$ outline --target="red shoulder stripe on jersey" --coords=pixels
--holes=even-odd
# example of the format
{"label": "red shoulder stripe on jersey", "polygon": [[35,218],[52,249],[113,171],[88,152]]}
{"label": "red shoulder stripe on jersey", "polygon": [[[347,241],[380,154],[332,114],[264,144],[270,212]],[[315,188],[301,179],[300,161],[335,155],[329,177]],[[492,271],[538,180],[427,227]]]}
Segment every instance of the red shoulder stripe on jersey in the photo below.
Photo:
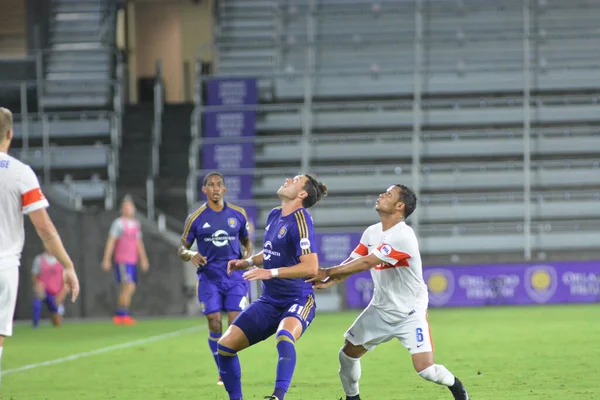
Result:
{"label": "red shoulder stripe on jersey", "polygon": [[368,254],[368,250],[367,246],[362,243],[358,243],[360,244],[354,249],[354,253],[355,253],[361,256],[367,256]]}
{"label": "red shoulder stripe on jersey", "polygon": [[387,257],[392,258],[397,261],[399,261],[411,258],[412,257],[408,254],[400,251],[395,250],[391,245],[387,244],[384,243],[377,248],[383,255]]}
{"label": "red shoulder stripe on jersey", "polygon": [[45,197],[41,190],[42,189],[38,187],[27,192],[22,195],[22,206],[23,208],[28,206],[39,201],[41,201],[45,199]]}

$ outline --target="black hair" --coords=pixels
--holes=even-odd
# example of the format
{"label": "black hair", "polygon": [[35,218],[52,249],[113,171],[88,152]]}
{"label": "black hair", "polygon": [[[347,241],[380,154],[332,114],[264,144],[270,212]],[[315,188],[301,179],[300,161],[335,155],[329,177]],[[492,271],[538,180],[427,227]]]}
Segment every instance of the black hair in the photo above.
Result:
{"label": "black hair", "polygon": [[305,208],[309,208],[315,204],[323,197],[327,197],[327,186],[318,180],[315,175],[311,174],[304,174],[307,180],[303,188],[308,194],[302,201],[302,206]]}
{"label": "black hair", "polygon": [[216,176],[220,177],[223,182],[223,184],[225,184],[225,180],[222,174],[216,171],[213,171],[206,174],[203,180],[203,186],[207,186],[208,181],[210,177]]}
{"label": "black hair", "polygon": [[395,184],[396,187],[400,188],[399,199],[400,202],[404,203],[405,207],[404,216],[405,219],[409,217],[413,213],[417,206],[417,198],[415,193],[411,189],[404,185],[399,184]]}

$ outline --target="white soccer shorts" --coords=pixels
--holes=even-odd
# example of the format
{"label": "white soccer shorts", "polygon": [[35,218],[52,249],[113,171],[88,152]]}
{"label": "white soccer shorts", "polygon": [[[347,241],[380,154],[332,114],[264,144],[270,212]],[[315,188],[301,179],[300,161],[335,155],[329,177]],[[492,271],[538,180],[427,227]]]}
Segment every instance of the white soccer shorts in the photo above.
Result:
{"label": "white soccer shorts", "polygon": [[405,348],[412,354],[414,354],[433,351],[433,344],[427,317],[426,311],[416,311],[397,324],[392,324],[382,319],[377,309],[370,304],[357,318],[352,325],[346,332],[344,336],[351,343],[356,346],[360,345],[369,351],[373,350],[377,345],[387,342],[394,338],[398,338]]}
{"label": "white soccer shorts", "polygon": [[16,266],[0,269],[0,335],[5,336],[12,336],[13,328],[13,321],[16,303],[19,279],[19,267]]}

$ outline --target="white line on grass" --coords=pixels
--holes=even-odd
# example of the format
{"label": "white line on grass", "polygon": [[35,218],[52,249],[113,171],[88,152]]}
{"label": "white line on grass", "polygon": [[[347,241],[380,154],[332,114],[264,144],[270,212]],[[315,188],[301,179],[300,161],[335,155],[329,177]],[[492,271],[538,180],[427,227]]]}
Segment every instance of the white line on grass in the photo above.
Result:
{"label": "white line on grass", "polygon": [[41,367],[62,363],[109,352],[115,350],[123,349],[171,338],[199,331],[205,328],[202,326],[194,326],[196,327],[187,328],[163,334],[153,336],[137,340],[109,346],[86,352],[75,354],[65,357],[38,363],[26,365],[22,367],[2,371],[2,376]]}

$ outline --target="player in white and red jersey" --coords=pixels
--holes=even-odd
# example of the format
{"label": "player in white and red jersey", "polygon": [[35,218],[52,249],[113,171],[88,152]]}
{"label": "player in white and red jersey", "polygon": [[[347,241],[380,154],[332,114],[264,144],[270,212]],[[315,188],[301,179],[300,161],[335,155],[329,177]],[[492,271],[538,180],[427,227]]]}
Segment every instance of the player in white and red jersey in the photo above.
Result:
{"label": "player in white and red jersey", "polygon": [[340,368],[339,374],[347,400],[360,400],[358,383],[361,373],[360,358],[368,351],[394,338],[398,338],[411,354],[414,367],[418,374],[425,379],[448,387],[456,400],[470,400],[464,384],[442,365],[435,364],[432,341],[427,316],[428,297],[427,288],[422,276],[422,265],[418,242],[413,229],[404,222],[416,208],[416,195],[405,185],[393,185],[378,197],[375,209],[380,214],[381,222],[367,228],[363,234],[360,243],[344,263],[329,269],[320,269],[318,275],[312,279],[316,288],[326,288],[338,283],[348,276],[366,270],[371,270],[374,286],[374,294],[370,303],[345,333],[346,342],[339,353]]}
{"label": "player in white and red jersey", "polygon": [[20,260],[25,238],[23,214],[28,214],[47,250],[54,255],[64,267],[63,274],[64,283],[68,286],[72,293],[72,302],[76,299],[79,293],[79,282],[72,262],[64,248],[59,235],[46,210],[49,205],[41,190],[37,177],[30,167],[7,154],[13,137],[12,122],[12,113],[4,108],[0,108],[0,305],[0,361],[2,354],[4,338],[12,335],[13,319],[17,296]]}

